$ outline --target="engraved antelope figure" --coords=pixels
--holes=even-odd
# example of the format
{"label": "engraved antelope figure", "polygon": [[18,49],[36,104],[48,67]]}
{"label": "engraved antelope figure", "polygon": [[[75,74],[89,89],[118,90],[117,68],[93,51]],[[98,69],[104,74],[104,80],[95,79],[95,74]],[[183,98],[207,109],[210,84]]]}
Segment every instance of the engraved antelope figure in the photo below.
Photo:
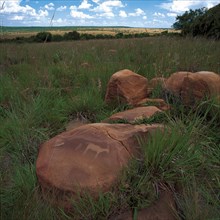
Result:
{"label": "engraved antelope figure", "polygon": [[97,145],[93,144],[88,144],[86,148],[83,153],[84,154],[86,154],[88,150],[90,150],[96,153],[95,158],[94,156],[95,160],[98,156],[100,154],[104,152],[109,153],[109,149],[104,149]]}

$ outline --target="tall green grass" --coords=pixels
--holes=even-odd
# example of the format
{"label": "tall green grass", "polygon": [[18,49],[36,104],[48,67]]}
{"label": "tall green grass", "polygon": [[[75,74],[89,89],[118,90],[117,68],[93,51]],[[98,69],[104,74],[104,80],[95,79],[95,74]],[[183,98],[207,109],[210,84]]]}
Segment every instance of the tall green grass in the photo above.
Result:
{"label": "tall green grass", "polygon": [[[119,106],[115,108],[104,103],[104,98],[107,84],[111,75],[117,71],[126,68],[145,76],[150,79],[156,76],[168,76],[173,72],[183,70],[194,71],[207,70],[220,73],[220,42],[202,39],[185,39],[177,38],[156,37],[143,39],[98,40],[41,44],[1,44],[0,63],[0,183],[1,219],[105,219],[128,209],[138,210],[151,204],[158,196],[157,187],[165,186],[171,189],[179,188],[179,190],[173,190],[178,208],[178,215],[183,219],[214,219],[219,213],[219,189],[220,131],[219,118],[220,107],[217,102],[211,100],[203,101],[196,109],[190,110],[178,104],[162,117],[157,117],[137,123],[163,122],[168,127],[163,133],[156,133],[154,137],[140,141],[144,153],[142,159],[131,161],[130,165],[124,172],[119,183],[111,193],[101,194],[97,202],[90,197],[77,203],[73,201],[74,212],[67,213],[61,209],[53,207],[43,199],[35,172],[35,164],[40,144],[57,134],[65,130],[66,124],[80,115],[91,122],[99,122],[118,111],[128,108],[128,106]],[[83,211],[86,207],[90,207],[90,213]]]}

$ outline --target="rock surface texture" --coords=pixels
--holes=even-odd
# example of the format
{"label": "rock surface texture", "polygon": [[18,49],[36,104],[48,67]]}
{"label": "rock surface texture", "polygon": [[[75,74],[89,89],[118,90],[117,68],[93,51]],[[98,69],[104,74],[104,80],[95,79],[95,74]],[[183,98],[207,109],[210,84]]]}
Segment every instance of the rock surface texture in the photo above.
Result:
{"label": "rock surface texture", "polygon": [[118,103],[116,104],[122,103],[126,103],[135,106],[141,100],[145,98],[147,98],[148,90],[148,82],[147,78],[144,77],[129,70],[125,69],[120,71],[113,74],[110,79],[108,84],[106,93],[105,100],[108,103]]}
{"label": "rock surface texture", "polygon": [[138,156],[139,151],[139,147],[136,136],[140,136],[155,132],[158,128],[161,129],[162,125],[141,125],[115,124],[97,123],[82,126],[60,134],[46,142],[40,147],[36,165],[36,169],[39,182],[43,189],[56,189],[62,192],[67,192],[73,194],[73,195],[82,190],[89,190],[95,197],[101,189],[102,192],[108,191],[116,180],[122,168],[126,166],[131,157]]}
{"label": "rock surface texture", "polygon": [[200,100],[206,97],[209,97],[214,96],[219,97],[220,95],[220,76],[217,74],[213,72],[203,71],[194,73],[188,72],[178,72],[171,75],[166,81],[165,85],[165,89],[174,95],[180,97],[181,101],[186,105],[191,105]]}
{"label": "rock surface texture", "polygon": [[155,114],[163,111],[160,110],[160,109],[154,106],[147,106],[145,107],[139,107],[132,109],[127,110],[122,112],[116,113],[111,116],[106,120],[104,121],[108,122],[113,121],[124,120],[130,123],[134,123],[135,121],[140,120],[145,118],[149,118]]}

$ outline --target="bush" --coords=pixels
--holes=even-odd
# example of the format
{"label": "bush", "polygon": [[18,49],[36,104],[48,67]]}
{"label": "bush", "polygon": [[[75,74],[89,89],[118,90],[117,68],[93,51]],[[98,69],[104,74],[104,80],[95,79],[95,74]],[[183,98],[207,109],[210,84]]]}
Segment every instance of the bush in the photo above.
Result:
{"label": "bush", "polygon": [[91,34],[88,34],[84,33],[86,34],[81,34],[80,37],[80,39],[86,40],[95,39],[95,36]]}
{"label": "bush", "polygon": [[52,41],[59,42],[64,40],[63,36],[58,34],[52,36]]}
{"label": "bush", "polygon": [[39,42],[51,42],[52,38],[52,34],[49,32],[39,32],[35,37],[34,41]]}
{"label": "bush", "polygon": [[117,33],[115,36],[115,38],[123,38],[124,34],[122,33]]}
{"label": "bush", "polygon": [[79,40],[80,39],[80,35],[77,31],[73,31],[71,32],[65,33],[63,37],[65,41],[66,40]]}

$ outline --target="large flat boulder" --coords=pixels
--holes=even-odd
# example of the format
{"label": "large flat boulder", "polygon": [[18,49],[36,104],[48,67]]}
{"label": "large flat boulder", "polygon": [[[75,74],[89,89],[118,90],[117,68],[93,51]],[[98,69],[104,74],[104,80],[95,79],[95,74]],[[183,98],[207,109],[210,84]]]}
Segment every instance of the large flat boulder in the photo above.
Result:
{"label": "large flat boulder", "polygon": [[108,103],[117,103],[115,104],[124,103],[129,104],[134,106],[137,103],[141,100],[145,98],[147,98],[148,90],[148,82],[147,78],[144,77],[129,70],[125,69],[124,69],[113,74],[110,79],[108,83],[107,89],[105,97],[105,101]]}
{"label": "large flat boulder", "polygon": [[188,72],[178,72],[173,74],[166,80],[165,85],[165,89],[174,95],[180,97],[181,101],[186,105],[191,105],[200,100],[206,97],[210,98],[211,97],[216,97],[220,96],[220,76],[217,74],[213,72],[203,71],[194,73]]}
{"label": "large flat boulder", "polygon": [[111,116],[107,119],[106,118],[105,122],[117,121],[122,120],[126,121],[130,123],[134,123],[135,121],[140,120],[145,118],[149,118],[156,114],[157,113],[162,112],[160,109],[154,106],[148,106],[144,107],[139,107],[132,109],[131,109],[121,112],[116,113]]}
{"label": "large flat boulder", "polygon": [[[75,195],[79,192],[88,190],[92,195],[97,196],[100,191],[107,192],[116,181],[121,171],[128,163],[133,156],[138,156],[140,152],[139,146],[136,137],[148,134],[154,132],[158,129],[162,129],[163,125],[141,125],[115,124],[97,123],[93,124],[84,125],[72,130],[64,132],[58,135],[41,145],[36,164],[36,171],[39,182],[44,192],[48,190],[55,189],[52,191],[68,192],[68,194]],[[64,203],[69,205],[68,201],[63,203],[63,198],[56,197],[58,204]]]}

